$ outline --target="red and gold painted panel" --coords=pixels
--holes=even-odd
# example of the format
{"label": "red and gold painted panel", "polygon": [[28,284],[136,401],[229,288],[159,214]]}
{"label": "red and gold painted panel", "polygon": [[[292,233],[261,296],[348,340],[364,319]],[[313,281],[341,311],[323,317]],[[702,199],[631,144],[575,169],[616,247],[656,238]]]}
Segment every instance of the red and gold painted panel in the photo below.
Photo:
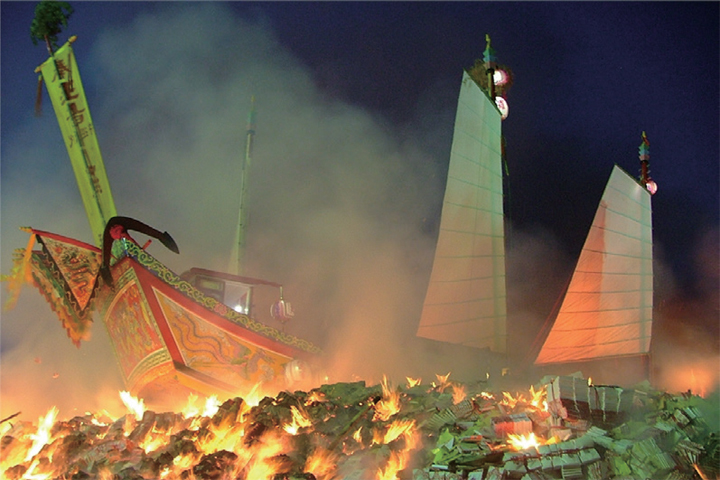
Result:
{"label": "red and gold painted panel", "polygon": [[46,237],[41,237],[42,242],[74,298],[81,310],[85,309],[91,299],[96,278],[99,271],[101,259],[100,253],[80,246]]}
{"label": "red and gold painted panel", "polygon": [[140,288],[136,277],[132,269],[128,269],[117,283],[117,291],[105,314],[105,324],[113,345],[126,384],[131,391],[137,390],[147,383],[167,373],[172,367],[172,361],[152,316],[146,300]]}
{"label": "red and gold painted panel", "polygon": [[269,382],[284,374],[284,366],[291,358],[263,348],[209,322],[171,299],[171,298],[153,287],[153,291],[172,334],[173,339],[182,357],[182,361],[187,367],[227,384],[238,386],[248,383]]}
{"label": "red and gold painted panel", "polygon": [[[31,280],[48,302],[66,330],[69,337],[78,348],[82,340],[89,340],[92,321],[92,304],[96,279],[100,264],[100,254],[97,248],[77,241],[38,230],[28,229],[31,234],[30,241],[24,252],[18,252],[14,261],[13,272],[10,278],[10,287],[11,295],[8,301],[10,306],[16,299],[22,282]],[[35,239],[42,248],[41,250],[32,250]]]}

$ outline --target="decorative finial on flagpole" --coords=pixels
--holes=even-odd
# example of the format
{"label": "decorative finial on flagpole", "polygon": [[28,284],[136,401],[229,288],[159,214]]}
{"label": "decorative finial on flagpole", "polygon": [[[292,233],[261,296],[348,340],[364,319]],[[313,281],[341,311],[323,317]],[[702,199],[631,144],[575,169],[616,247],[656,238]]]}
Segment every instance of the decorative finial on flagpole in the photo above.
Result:
{"label": "decorative finial on flagpole", "polygon": [[642,142],[639,147],[639,157],[641,165],[641,172],[640,181],[642,185],[646,187],[651,194],[655,194],[657,190],[657,185],[649,175],[649,160],[650,158],[649,141],[644,130],[642,133]]}
{"label": "decorative finial on flagpole", "polygon": [[496,95],[495,94],[495,85],[494,76],[496,65],[496,58],[494,49],[491,46],[491,40],[489,34],[486,34],[485,38],[486,40],[486,47],[483,53],[483,58],[487,74],[488,84],[488,92],[491,99],[494,100]]}

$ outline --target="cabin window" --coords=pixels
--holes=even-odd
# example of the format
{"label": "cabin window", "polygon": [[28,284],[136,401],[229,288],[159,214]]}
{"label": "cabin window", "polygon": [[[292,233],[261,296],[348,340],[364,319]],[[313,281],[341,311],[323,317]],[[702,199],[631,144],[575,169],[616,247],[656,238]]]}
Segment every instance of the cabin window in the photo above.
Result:
{"label": "cabin window", "polygon": [[248,314],[250,310],[251,291],[251,287],[244,284],[227,282],[225,292],[225,304],[232,308],[239,313]]}
{"label": "cabin window", "polygon": [[207,296],[211,297],[220,302],[224,303],[225,289],[225,284],[223,281],[200,276],[196,278],[195,287]]}

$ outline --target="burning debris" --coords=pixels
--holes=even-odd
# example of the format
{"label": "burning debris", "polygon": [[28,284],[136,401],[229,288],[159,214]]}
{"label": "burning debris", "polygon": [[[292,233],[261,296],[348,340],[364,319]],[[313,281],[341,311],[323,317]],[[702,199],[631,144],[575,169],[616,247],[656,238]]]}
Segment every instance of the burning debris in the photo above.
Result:
{"label": "burning debris", "polygon": [[487,384],[463,385],[449,381],[446,375],[428,387],[410,378],[406,386],[393,388],[387,380],[370,388],[363,382],[324,385],[308,392],[285,392],[257,401],[235,397],[220,404],[214,397],[206,400],[204,408],[196,407],[197,398],[191,398],[182,413],[146,411],[140,399],[121,393],[129,413],[115,420],[106,414],[86,414],[63,422],[54,408],[35,425],[10,417],[2,421],[0,473],[6,479],[99,479],[103,480],[182,479],[319,479],[438,480],[645,479],[672,480],[717,478],[720,473],[720,440],[717,425],[710,425],[703,413],[711,406],[707,401],[690,393],[670,396],[642,384],[633,389],[594,385],[579,377],[548,377],[527,393],[490,392]]}

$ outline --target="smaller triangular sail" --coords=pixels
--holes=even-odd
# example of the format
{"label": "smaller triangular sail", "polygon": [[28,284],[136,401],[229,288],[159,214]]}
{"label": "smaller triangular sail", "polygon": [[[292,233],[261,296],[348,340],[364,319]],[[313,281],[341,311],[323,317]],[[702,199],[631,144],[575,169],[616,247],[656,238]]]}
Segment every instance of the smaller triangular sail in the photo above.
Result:
{"label": "smaller triangular sail", "polygon": [[495,105],[468,74],[464,73],[458,103],[446,189],[435,256],[417,335],[428,339],[480,348],[488,348],[496,352],[504,352],[506,347],[506,304],[502,161],[501,154],[501,116]]}
{"label": "smaller triangular sail", "polygon": [[653,302],[652,232],[650,193],[619,167],[615,166],[610,177],[556,320],[536,360],[535,364],[568,363],[622,356],[647,354],[650,348]]}

